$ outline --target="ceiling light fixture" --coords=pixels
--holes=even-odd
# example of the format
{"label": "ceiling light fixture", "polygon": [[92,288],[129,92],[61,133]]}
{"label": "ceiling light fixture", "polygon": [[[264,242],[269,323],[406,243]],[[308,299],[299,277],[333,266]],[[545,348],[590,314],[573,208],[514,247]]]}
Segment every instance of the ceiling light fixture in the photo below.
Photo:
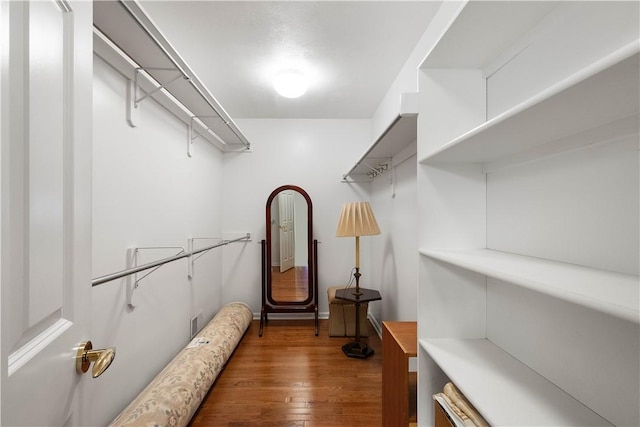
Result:
{"label": "ceiling light fixture", "polygon": [[288,98],[296,98],[301,96],[306,92],[308,85],[307,80],[301,72],[292,70],[287,70],[279,73],[275,76],[273,85],[275,90],[282,96]]}

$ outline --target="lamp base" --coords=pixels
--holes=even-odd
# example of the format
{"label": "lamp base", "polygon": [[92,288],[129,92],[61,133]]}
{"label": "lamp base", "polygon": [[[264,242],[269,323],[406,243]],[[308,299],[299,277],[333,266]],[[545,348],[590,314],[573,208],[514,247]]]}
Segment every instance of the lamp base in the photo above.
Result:
{"label": "lamp base", "polygon": [[365,343],[359,341],[355,341],[342,346],[342,349],[346,356],[356,358],[364,359],[374,354],[374,350]]}

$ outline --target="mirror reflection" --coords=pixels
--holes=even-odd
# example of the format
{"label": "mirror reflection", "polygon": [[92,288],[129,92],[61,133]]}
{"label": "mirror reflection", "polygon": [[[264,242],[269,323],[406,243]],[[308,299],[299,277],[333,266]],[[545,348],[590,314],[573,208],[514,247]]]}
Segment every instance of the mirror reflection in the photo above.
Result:
{"label": "mirror reflection", "polygon": [[287,189],[279,192],[271,203],[271,296],[275,302],[301,302],[307,300],[309,296],[309,281],[308,226],[308,207],[305,199],[298,191]]}
{"label": "mirror reflection", "polygon": [[265,212],[266,220],[265,224],[266,238],[261,242],[262,250],[262,306],[261,310],[259,336],[262,336],[264,326],[268,320],[269,313],[294,313],[298,314],[313,313],[315,320],[315,335],[319,333],[318,309],[317,240],[313,239],[313,206],[310,196],[303,188],[293,185],[284,185],[273,190],[267,199]]}

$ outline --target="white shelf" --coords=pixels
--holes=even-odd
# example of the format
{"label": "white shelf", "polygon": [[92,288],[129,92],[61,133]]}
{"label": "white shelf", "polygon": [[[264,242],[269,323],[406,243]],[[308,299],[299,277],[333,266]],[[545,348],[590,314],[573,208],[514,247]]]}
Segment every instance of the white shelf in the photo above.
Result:
{"label": "white shelf", "polygon": [[506,49],[523,36],[554,8],[558,2],[520,1],[513,2],[495,1],[486,1],[478,2],[470,1],[464,7],[456,18],[443,34],[434,47],[427,55],[420,68],[483,68],[487,65]]}
{"label": "white shelf", "polygon": [[611,424],[549,381],[486,339],[420,339],[420,345],[440,367],[449,378],[492,426],[603,426]]}
{"label": "white shelf", "polygon": [[640,45],[637,41],[630,44],[526,101],[458,137],[421,159],[420,163],[467,162],[487,163],[529,152],[532,158],[550,150],[549,145],[574,147],[581,145],[589,145],[595,142],[589,135],[606,133],[610,139],[628,134],[638,133],[640,104],[638,94],[640,90],[639,77],[639,55]]}
{"label": "white shelf", "polygon": [[373,178],[368,176],[369,172],[380,163],[389,163],[392,158],[417,139],[417,122],[418,106],[416,93],[403,93],[401,96],[399,114],[365,152],[349,171],[343,175],[343,180],[350,178],[357,180],[372,180]]}
{"label": "white shelf", "polygon": [[[197,117],[205,129],[209,129],[223,145],[213,143],[224,151],[228,148],[246,147],[250,149],[250,143],[228,114],[171,45],[137,1],[132,0],[94,2],[94,26],[98,31],[98,38],[103,37],[109,39],[97,42],[98,54],[114,66],[129,79],[134,80],[137,68],[144,68],[144,74],[151,77],[165,91],[178,101],[193,116]],[[119,59],[109,50],[115,49],[127,58]],[[165,106],[163,98],[151,96]]]}
{"label": "white shelf", "polygon": [[639,277],[570,264],[486,249],[471,249],[469,250],[419,250],[422,255],[501,280],[596,310],[636,323],[640,323],[640,282]]}
{"label": "white shelf", "polygon": [[[440,391],[447,380],[453,381],[493,426],[563,426],[638,425],[638,334],[640,330],[640,279],[633,253],[625,258],[613,253],[637,247],[638,143],[640,136],[640,49],[637,14],[639,5],[626,2],[509,2],[489,0],[443,4],[430,29],[436,38],[419,69],[420,88],[418,205],[421,222],[418,318],[420,337],[418,393],[424,397]],[[418,409],[419,425],[431,425],[434,414],[429,402],[421,401]],[[520,254],[492,250],[485,247],[508,248]]]}

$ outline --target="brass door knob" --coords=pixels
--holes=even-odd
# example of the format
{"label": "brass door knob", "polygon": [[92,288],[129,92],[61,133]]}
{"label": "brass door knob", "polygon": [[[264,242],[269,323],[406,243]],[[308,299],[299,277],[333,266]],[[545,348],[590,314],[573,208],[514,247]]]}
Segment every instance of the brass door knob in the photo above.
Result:
{"label": "brass door knob", "polygon": [[91,363],[93,362],[92,377],[96,378],[106,371],[115,358],[116,351],[114,347],[104,349],[94,350],[93,349],[91,341],[86,341],[79,345],[76,356],[76,369],[78,373],[83,374],[87,371]]}

